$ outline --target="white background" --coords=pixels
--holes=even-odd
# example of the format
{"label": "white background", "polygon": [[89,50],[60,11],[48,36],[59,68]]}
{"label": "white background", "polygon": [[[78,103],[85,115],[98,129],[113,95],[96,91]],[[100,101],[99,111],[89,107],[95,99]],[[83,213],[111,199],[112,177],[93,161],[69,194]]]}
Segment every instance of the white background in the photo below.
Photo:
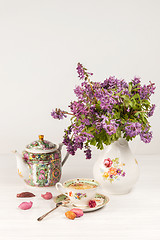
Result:
{"label": "white background", "polygon": [[[0,0],[0,131],[0,160],[1,164],[0,185],[0,238],[4,240],[17,239],[43,239],[47,240],[54,239],[95,239],[99,238],[131,240],[131,239],[160,240],[159,224],[160,214],[160,183],[159,179],[160,137],[159,117],[160,109],[160,73],[159,69],[160,55],[160,0],[45,0]],[[47,139],[56,143],[62,142],[63,132],[69,123],[69,118],[61,121],[52,119],[50,112],[57,107],[68,109],[69,102],[75,99],[73,88],[80,83],[77,76],[76,66],[79,61],[95,74],[91,80],[102,81],[111,75],[129,81],[135,76],[141,77],[143,83],[147,84],[151,81],[155,82],[157,87],[155,95],[151,99],[157,106],[154,116],[150,119],[154,138],[150,144],[141,143],[138,136],[130,145],[139,163],[141,175],[135,187],[128,195],[109,195],[110,201],[109,205],[96,212],[85,214],[82,218],[71,221],[64,216],[65,208],[57,210],[40,223],[35,220],[56,205],[52,200],[45,202],[40,195],[50,190],[54,196],[58,194],[54,186],[49,189],[35,188],[25,185],[23,179],[20,179],[17,173],[15,156],[10,151],[15,149],[22,151],[27,144],[38,138],[38,134],[44,134]],[[89,161],[85,160],[84,154],[79,151],[77,155],[69,158],[63,169],[61,182],[73,177],[92,177],[93,164],[99,152],[94,149],[93,159]],[[36,198],[32,200],[34,202],[31,210],[23,212],[17,207],[22,200],[16,198],[16,194],[23,191],[30,191],[36,194]]]}
{"label": "white background", "polygon": [[68,109],[69,102],[75,99],[73,88],[80,83],[77,76],[76,69],[77,62],[80,62],[94,73],[92,80],[99,81],[103,81],[111,75],[129,81],[135,76],[141,76],[143,84],[147,84],[151,81],[155,82],[157,87],[155,95],[151,99],[157,106],[155,113],[151,120],[153,135],[153,141],[149,144],[140,143],[139,137],[131,143],[132,149],[136,154],[156,154],[160,153],[160,149],[159,145],[160,139],[159,120],[160,102],[159,98],[160,84],[159,80],[160,76],[159,68],[160,54],[160,16],[159,12],[160,6],[160,1],[156,0],[136,0],[132,1],[128,0],[83,0],[79,1],[75,0],[0,0],[0,111],[0,153],[8,154],[11,150],[16,149],[22,151],[25,145],[36,139],[39,134],[44,134],[48,140],[58,143],[62,141],[63,131],[69,124],[69,118],[61,121],[52,119],[50,115],[51,110],[57,107],[64,109]]}

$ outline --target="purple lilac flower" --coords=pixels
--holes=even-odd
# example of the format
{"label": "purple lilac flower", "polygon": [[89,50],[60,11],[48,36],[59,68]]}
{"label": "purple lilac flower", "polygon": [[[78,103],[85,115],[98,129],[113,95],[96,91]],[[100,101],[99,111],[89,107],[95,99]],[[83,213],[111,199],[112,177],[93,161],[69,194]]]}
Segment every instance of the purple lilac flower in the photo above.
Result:
{"label": "purple lilac flower", "polygon": [[96,127],[97,130],[101,130],[103,127],[102,122],[101,122],[98,120],[93,123],[97,126]]}
{"label": "purple lilac flower", "polygon": [[[83,102],[92,102],[92,101],[94,98],[93,92],[89,83],[85,81],[83,83],[82,81],[81,87],[82,85],[84,97],[83,98]],[[94,89],[94,86],[93,87]]]}
{"label": "purple lilac flower", "polygon": [[74,136],[74,139],[77,144],[82,143],[86,141],[86,137],[83,135],[78,135]]}
{"label": "purple lilac flower", "polygon": [[67,128],[69,129],[65,129],[64,132],[69,135],[70,134],[71,134],[73,127],[73,125],[72,125]]}
{"label": "purple lilac flower", "polygon": [[139,92],[138,90],[141,99],[149,99],[149,98],[154,92],[155,88],[155,84],[150,82],[150,84],[146,86],[145,84],[143,87],[140,87]]}
{"label": "purple lilac flower", "polygon": [[82,149],[82,145],[85,141],[90,140],[94,137],[93,135],[85,132],[82,133],[82,132],[78,135],[74,135],[74,143],[77,147],[78,148]]}
{"label": "purple lilac flower", "polygon": [[154,104],[153,103],[150,109],[150,110],[147,115],[149,116],[147,117],[151,117],[153,115],[156,105]]}
{"label": "purple lilac flower", "polygon": [[90,120],[86,118],[82,120],[82,123],[86,125],[89,125],[93,123],[90,123]]}
{"label": "purple lilac flower", "polygon": [[111,135],[115,133],[116,133],[118,126],[119,126],[114,119],[109,121],[108,122],[108,118],[107,117],[103,115],[102,117],[103,121],[102,119],[102,125],[106,132],[110,135]]}
{"label": "purple lilac flower", "polygon": [[123,178],[126,174],[124,171],[121,176],[123,176]]}
{"label": "purple lilac flower", "polygon": [[141,80],[139,79],[141,78],[135,77],[134,78],[132,81],[133,86],[138,85],[136,84],[140,84]]}
{"label": "purple lilac flower", "polygon": [[110,113],[112,113],[112,110],[115,104],[117,104],[117,100],[113,97],[111,93],[107,93],[107,91],[103,91],[105,92],[98,97],[98,98],[101,102],[100,106],[101,106],[102,109],[109,112]]}
{"label": "purple lilac flower", "polygon": [[107,116],[103,115],[101,116],[102,120],[102,124],[106,124],[104,123],[109,121],[109,118]]}
{"label": "purple lilac flower", "polygon": [[116,89],[117,91],[118,92],[119,92],[123,90],[127,90],[128,88],[128,83],[123,80],[119,80],[113,76],[114,77],[109,77],[109,79],[106,79],[101,85],[103,88],[108,89]]}
{"label": "purple lilac flower", "polygon": [[137,135],[141,132],[141,129],[142,125],[138,122],[128,122],[125,124],[125,128],[126,136],[128,136],[133,137]]}
{"label": "purple lilac flower", "polygon": [[66,112],[56,108],[55,110],[52,110],[51,115],[54,119],[59,119],[59,120],[67,117],[65,113],[66,113]]}
{"label": "purple lilac flower", "polygon": [[91,150],[89,148],[84,151],[84,152],[86,156],[86,159],[91,159]]}
{"label": "purple lilac flower", "polygon": [[63,144],[67,146],[70,141],[70,139],[68,135],[68,133],[67,133],[64,135]]}
{"label": "purple lilac flower", "polygon": [[[67,151],[72,155],[75,155],[75,149],[73,143],[69,142],[66,146]],[[77,149],[76,148],[76,150],[77,150]]]}
{"label": "purple lilac flower", "polygon": [[118,125],[115,123],[111,123],[116,121],[112,120],[111,120],[109,125],[105,128],[104,128],[109,135],[111,135],[115,133],[116,133],[117,127]]}
{"label": "purple lilac flower", "polygon": [[81,133],[85,136],[86,136],[87,139],[90,140],[95,136],[91,134],[86,132]]}
{"label": "purple lilac flower", "polygon": [[128,106],[127,111],[128,112],[130,112],[130,108]]}
{"label": "purple lilac flower", "polygon": [[87,115],[88,114],[88,110],[87,106],[83,103],[81,102],[77,102],[75,101],[70,103],[72,104],[69,106],[73,114],[76,116],[83,115],[81,114]]}
{"label": "purple lilac flower", "polygon": [[84,79],[85,75],[84,77],[84,72],[83,65],[79,63],[78,64],[76,69],[78,73],[78,77],[81,79]]}
{"label": "purple lilac flower", "polygon": [[81,133],[82,131],[85,127],[86,126],[81,124],[80,126],[76,126],[74,123],[74,126],[73,131],[74,135]]}
{"label": "purple lilac flower", "polygon": [[150,143],[150,142],[152,138],[152,133],[153,132],[149,131],[149,126],[147,126],[144,131],[141,132],[140,135],[141,140],[146,143]]}
{"label": "purple lilac flower", "polygon": [[78,77],[81,79],[85,79],[86,81],[85,76],[87,77],[89,75],[93,75],[93,73],[86,72],[87,69],[83,67],[83,65],[79,63],[78,62],[77,67],[76,69],[78,73]]}
{"label": "purple lilac flower", "polygon": [[[74,91],[78,99],[77,101],[71,102],[70,107],[72,113],[68,113],[59,109],[57,109],[51,113],[52,117],[58,119],[63,119],[68,114],[74,115],[73,116],[71,125],[65,132],[63,143],[67,146],[67,150],[70,154],[74,155],[77,149],[81,149],[85,146],[85,153],[87,158],[91,158],[91,151],[88,147],[89,142],[97,133],[97,137],[101,136],[100,134],[103,128],[108,135],[108,138],[117,132],[117,130],[120,126],[125,137],[131,137],[127,139],[137,136],[136,135],[140,134],[141,140],[145,142],[150,142],[153,133],[149,131],[149,125],[144,129],[145,125],[142,126],[141,123],[127,120],[125,120],[128,115],[128,119],[132,119],[133,112],[134,112],[131,106],[127,107],[124,112],[124,105],[122,95],[127,95],[128,97],[132,97],[132,95],[139,93],[141,100],[146,99],[150,100],[149,98],[154,92],[155,88],[155,84],[151,83],[151,81],[149,85],[140,86],[140,78],[135,77],[132,81],[132,87],[135,87],[134,92],[129,93],[129,85],[126,81],[118,79],[114,77],[110,77],[106,79],[103,83],[99,82],[91,82],[88,77],[93,74],[88,72],[86,68],[84,68],[82,64],[78,63],[77,68],[78,76],[82,81],[81,85],[76,87]],[[146,114],[148,117],[152,116],[155,108],[154,103],[150,108]],[[121,121],[125,111],[126,117],[122,120],[127,123],[121,123]],[[119,168],[117,174],[123,174]],[[140,113],[137,118],[141,119]],[[92,130],[94,135],[90,134]],[[93,130],[89,127],[93,126]],[[138,88],[136,89],[137,84]],[[142,103],[143,106],[143,100]]]}
{"label": "purple lilac flower", "polygon": [[155,83],[150,82],[149,86],[148,84],[147,87],[149,91],[149,96],[151,96],[151,94],[154,94],[156,87],[155,88]]}
{"label": "purple lilac flower", "polygon": [[[81,124],[78,128],[78,126],[74,126],[72,133],[73,133],[72,137],[71,139],[68,135],[68,130],[64,132],[66,132],[66,133],[64,137],[63,144],[66,145],[67,150],[71,155],[75,155],[75,153],[77,150],[78,149],[82,149],[83,147],[84,142],[86,142],[94,137],[92,134],[86,132],[82,132],[82,131],[84,128],[83,124],[82,126]],[[85,152],[88,159],[91,157],[91,151],[87,149],[87,151]],[[69,132],[70,134],[70,131]]]}
{"label": "purple lilac flower", "polygon": [[84,94],[84,89],[83,91],[82,87],[78,86],[74,89],[74,92],[79,99],[82,100],[83,100]]}
{"label": "purple lilac flower", "polygon": [[148,89],[146,85],[142,86],[144,87],[140,87],[139,92],[140,98],[143,99],[148,99],[149,97],[148,93]]}

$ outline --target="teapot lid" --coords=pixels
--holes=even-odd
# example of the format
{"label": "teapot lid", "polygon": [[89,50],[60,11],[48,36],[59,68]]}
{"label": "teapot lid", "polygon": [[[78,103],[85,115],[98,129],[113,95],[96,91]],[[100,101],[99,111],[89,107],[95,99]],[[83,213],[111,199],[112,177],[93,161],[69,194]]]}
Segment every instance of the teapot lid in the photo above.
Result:
{"label": "teapot lid", "polygon": [[47,153],[55,151],[57,149],[57,145],[52,143],[52,142],[45,140],[44,139],[44,135],[39,135],[39,140],[34,141],[26,146],[26,151],[34,153]]}

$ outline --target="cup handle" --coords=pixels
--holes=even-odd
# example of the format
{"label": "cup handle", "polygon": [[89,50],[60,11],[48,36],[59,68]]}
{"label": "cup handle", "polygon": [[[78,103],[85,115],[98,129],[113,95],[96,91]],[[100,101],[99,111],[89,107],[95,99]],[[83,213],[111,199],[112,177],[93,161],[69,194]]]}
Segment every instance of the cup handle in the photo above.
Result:
{"label": "cup handle", "polygon": [[66,193],[64,188],[60,182],[59,182],[57,183],[56,184],[56,188],[60,193],[65,195],[68,196]]}

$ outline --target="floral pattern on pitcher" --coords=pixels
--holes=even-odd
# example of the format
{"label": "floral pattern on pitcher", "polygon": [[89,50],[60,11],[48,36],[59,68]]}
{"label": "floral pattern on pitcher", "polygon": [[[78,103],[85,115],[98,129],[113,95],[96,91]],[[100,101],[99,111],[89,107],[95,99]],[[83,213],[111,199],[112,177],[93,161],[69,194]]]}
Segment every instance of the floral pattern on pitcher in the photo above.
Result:
{"label": "floral pattern on pitcher", "polygon": [[119,158],[112,159],[108,158],[104,160],[103,164],[105,167],[106,168],[101,169],[102,174],[103,172],[102,177],[106,180],[110,181],[111,184],[114,180],[120,180],[121,177],[125,177],[126,173],[123,169],[123,166],[125,166],[125,164],[119,162]]}

